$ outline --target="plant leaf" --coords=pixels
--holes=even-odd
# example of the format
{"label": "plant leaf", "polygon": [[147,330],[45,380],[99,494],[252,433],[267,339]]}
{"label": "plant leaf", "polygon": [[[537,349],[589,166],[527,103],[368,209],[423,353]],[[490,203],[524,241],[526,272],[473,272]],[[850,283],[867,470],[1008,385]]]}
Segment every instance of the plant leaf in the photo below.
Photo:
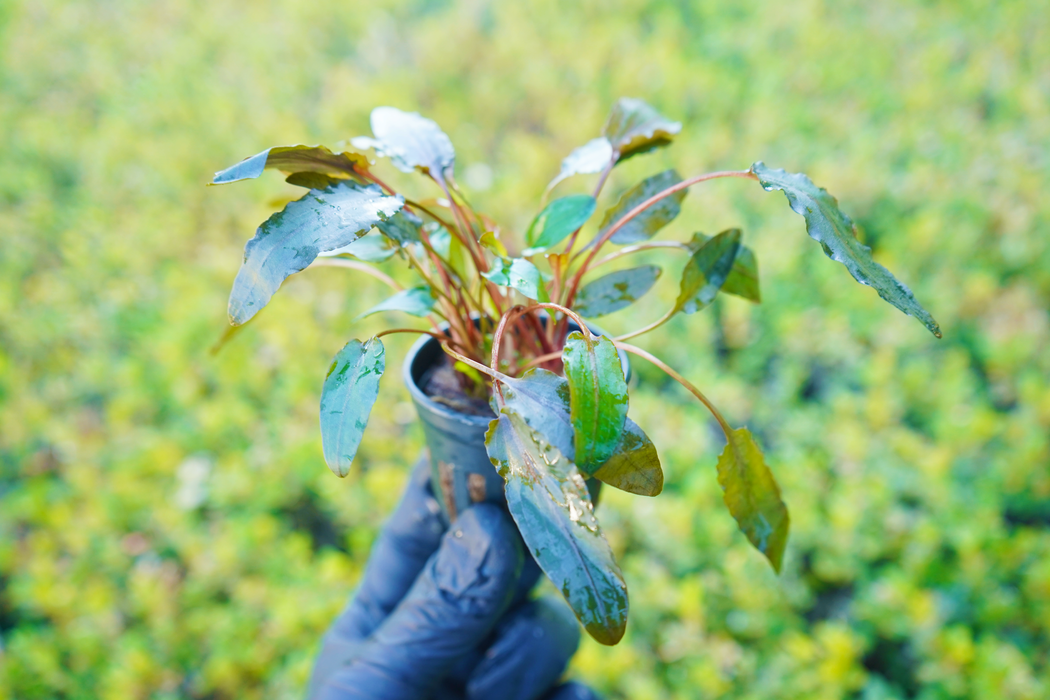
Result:
{"label": "plant leaf", "polygon": [[493,231],[488,231],[483,234],[479,240],[480,244],[495,255],[499,257],[506,258],[510,257],[509,252],[501,241]]}
{"label": "plant leaf", "polygon": [[746,428],[739,428],[731,431],[727,439],[727,444],[717,463],[718,481],[723,490],[724,501],[742,531],[753,545],[767,557],[776,572],[780,571],[790,525],[790,518],[776,481],[752,435]]}
{"label": "plant leaf", "polygon": [[610,458],[593,473],[594,477],[611,486],[637,495],[656,496],[662,491],[664,478],[658,455],[655,446],[642,429],[627,417],[620,443]]}
{"label": "plant leaf", "polygon": [[604,169],[613,158],[613,148],[607,137],[603,136],[592,140],[586,144],[575,149],[562,161],[560,173],[550,182],[546,188],[548,192],[563,180],[576,174],[598,173]]}
{"label": "plant leaf", "polygon": [[325,379],[321,395],[320,416],[323,452],[325,460],[331,470],[339,477],[345,477],[357,452],[372,408],[378,395],[379,381],[385,369],[385,349],[380,339],[372,338],[363,343],[353,339],[336,355]]}
{"label": "plant leaf", "polygon": [[612,456],[620,442],[628,408],[628,392],[619,356],[612,341],[604,336],[595,337],[576,331],[567,336],[562,357],[570,392],[570,414],[574,430],[575,460],[584,473],[590,474]]}
{"label": "plant leaf", "polygon": [[[757,258],[749,247],[741,245],[738,252],[732,268],[720,291],[738,296],[757,303],[761,301],[759,286]],[[696,232],[686,246],[695,254],[711,237],[700,232]]]}
{"label": "plant leaf", "polygon": [[378,234],[366,234],[349,245],[330,251],[319,253],[317,257],[332,257],[340,255],[350,255],[364,262],[382,262],[393,256],[397,249],[390,241]]}
{"label": "plant leaf", "polygon": [[429,175],[439,182],[443,182],[447,172],[454,167],[455,152],[451,141],[435,122],[416,113],[408,113],[392,107],[377,107],[371,112],[370,121],[374,138],[358,137],[350,141],[357,148],[373,147],[378,155],[390,158],[392,163],[403,172],[411,172],[416,169]]}
{"label": "plant leaf", "polygon": [[398,292],[360,315],[354,319],[356,321],[379,312],[388,311],[401,311],[417,317],[424,317],[432,311],[435,301],[432,290],[426,286],[420,286]]}
{"label": "plant leaf", "polygon": [[598,317],[612,313],[628,306],[650,290],[662,273],[662,269],[654,265],[641,266],[615,271],[593,281],[581,288],[574,303],[574,310],[584,317]]}
{"label": "plant leaf", "polygon": [[419,242],[420,238],[419,232],[423,224],[422,220],[414,214],[403,209],[393,216],[376,224],[377,228],[388,238],[400,245]]}
{"label": "plant leaf", "polygon": [[631,98],[620,98],[613,107],[603,132],[618,154],[618,162],[661,146],[668,145],[681,128],[681,123],[669,120],[661,115],[653,108],[642,100]]}
{"label": "plant leaf", "polygon": [[254,237],[246,243],[243,263],[234,281],[229,300],[228,312],[231,324],[243,324],[265,306],[285,279],[308,266],[320,253],[339,249],[352,243],[378,223],[395,214],[404,204],[400,195],[386,197],[378,187],[341,183],[323,190],[312,190],[273,215],[259,227]]}
{"label": "plant leaf", "polygon": [[[683,189],[668,196],[654,204],[620,228],[609,240],[614,243],[621,245],[649,240],[661,229],[678,216],[687,191]],[[606,212],[601,224],[598,236],[602,235],[633,209],[656,194],[682,181],[680,176],[675,170],[667,170],[644,180],[623,194],[617,203]]]}
{"label": "plant leaf", "polygon": [[551,201],[533,221],[526,233],[526,240],[529,246],[522,256],[530,256],[541,253],[558,244],[587,221],[593,213],[596,205],[596,199],[589,195],[571,195]]}
{"label": "plant leaf", "polygon": [[820,244],[828,257],[843,264],[858,282],[873,287],[882,298],[906,314],[917,318],[936,337],[942,337],[939,326],[931,314],[918,303],[910,289],[898,280],[884,267],[873,260],[870,249],[857,239],[855,226],[849,217],[838,208],[837,200],[824,189],[816,186],[806,175],[799,173],[791,174],[781,169],[772,170],[761,162],[755,162],[750,170],[766,191],[780,190],[784,192],[793,211],[805,217],[808,234]]}
{"label": "plant leaf", "polygon": [[699,247],[687,263],[681,280],[680,293],[675,306],[676,311],[692,314],[710,304],[729,275],[740,247],[741,233],[739,229],[729,229],[717,235]]}
{"label": "plant leaf", "polygon": [[[567,380],[547,370],[535,368],[516,378],[501,382],[501,389],[504,405],[524,418],[531,428],[537,431],[571,461],[575,459],[574,430],[570,413],[570,392]],[[609,485],[635,494],[653,496],[662,491],[663,475],[655,447],[639,426],[628,417],[625,421],[623,434],[615,452],[593,475]]]}
{"label": "plant leaf", "polygon": [[368,158],[361,154],[346,152],[336,154],[324,146],[293,145],[269,148],[235,165],[216,173],[211,184],[223,184],[259,177],[265,169],[277,169],[289,174],[316,173],[344,178],[354,177],[354,169],[368,169]]}
{"label": "plant leaf", "polygon": [[522,258],[496,260],[491,270],[481,274],[484,278],[500,286],[509,287],[518,291],[528,298],[544,302],[549,300],[540,272],[531,262]]}
{"label": "plant leaf", "polygon": [[285,181],[290,184],[308,189],[324,189],[332,185],[339,183],[343,179],[320,173],[312,172],[296,172],[286,176]]}
{"label": "plant leaf", "polygon": [[486,433],[486,448],[491,461],[505,480],[508,507],[526,544],[539,565],[565,598],[584,627],[596,641],[610,646],[619,642],[625,631],[628,608],[626,583],[595,517],[585,481],[576,466],[512,410],[504,408]]}

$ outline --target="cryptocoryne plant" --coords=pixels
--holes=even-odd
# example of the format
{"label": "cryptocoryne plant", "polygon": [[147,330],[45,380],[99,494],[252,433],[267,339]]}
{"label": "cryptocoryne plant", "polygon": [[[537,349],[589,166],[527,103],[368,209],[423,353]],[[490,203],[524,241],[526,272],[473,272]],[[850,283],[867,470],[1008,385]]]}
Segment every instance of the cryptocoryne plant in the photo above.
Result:
{"label": "cryptocoryne plant", "polygon": [[[391,328],[363,341],[351,340],[335,357],[322,388],[320,417],[324,457],[334,474],[346,476],[357,451],[385,369],[383,335],[407,332],[433,335],[452,359],[464,394],[488,397],[494,415],[486,437],[487,454],[505,482],[507,505],[536,561],[554,581],[565,581],[561,592],[591,635],[601,643],[614,644],[623,636],[627,614],[627,587],[594,513],[588,478],[639,495],[655,496],[662,490],[663,476],[655,446],[628,416],[628,391],[617,348],[646,359],[678,381],[713,413],[727,440],[715,467],[727,508],[747,538],[779,572],[789,530],[789,515],[774,477],[750,431],[732,427],[698,389],[660,359],[626,341],[657,328],[678,314],[693,314],[711,304],[719,291],[760,302],[756,257],[735,227],[710,237],[698,232],[686,243],[651,239],[677,215],[688,188],[719,177],[754,181],[767,191],[783,190],[792,209],[804,217],[808,233],[857,280],[940,337],[938,325],[904,285],[874,260],[834,198],[807,177],[755,163],[748,170],[712,172],[683,179],[673,169],[648,177],[630,189],[589,228],[600,191],[617,163],[670,143],[682,127],[637,99],[617,101],[601,134],[566,157],[544,197],[561,181],[576,174],[600,174],[593,192],[551,200],[528,226],[520,253],[498,225],[472,206],[454,179],[455,149],[434,121],[386,106],[371,112],[372,136],[352,139],[354,151],[336,152],[320,146],[273,147],[215,175],[214,185],[257,177],[266,169],[282,170],[290,183],[309,190],[263,223],[248,244],[229,299],[229,320],[236,327],[254,318],[289,275],[317,265],[338,266],[373,276],[397,292],[362,315],[396,310],[429,320],[429,328]],[[675,304],[644,327],[616,337],[594,335],[583,320],[618,311],[640,299],[661,275],[661,268],[647,264],[601,274],[607,263],[653,248],[675,249],[687,256]],[[405,173],[420,172],[435,188],[427,198],[396,192],[374,173],[369,148]],[[406,289],[372,265],[396,256],[418,274],[420,285]]]}

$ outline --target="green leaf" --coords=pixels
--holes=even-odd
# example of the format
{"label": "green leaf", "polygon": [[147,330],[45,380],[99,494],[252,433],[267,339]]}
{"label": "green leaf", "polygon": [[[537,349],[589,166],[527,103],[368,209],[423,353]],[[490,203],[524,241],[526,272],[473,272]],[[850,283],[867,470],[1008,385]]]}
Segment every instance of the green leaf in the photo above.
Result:
{"label": "green leaf", "polygon": [[331,257],[339,255],[350,255],[364,262],[381,262],[387,260],[395,254],[396,248],[389,240],[377,234],[371,234],[363,236],[347,246],[323,253],[319,253],[318,257]]}
{"label": "green leaf", "polygon": [[589,634],[598,642],[609,646],[619,642],[625,631],[628,609],[627,589],[623,577],[596,519],[585,481],[576,466],[512,410],[504,408],[497,419],[493,420],[486,435],[486,448],[490,459],[505,481],[508,507],[526,544],[539,565],[564,597]]}
{"label": "green leaf", "polygon": [[233,284],[228,307],[230,322],[235,325],[243,324],[265,306],[285,279],[308,266],[321,253],[336,250],[352,243],[378,223],[395,214],[404,205],[401,196],[385,196],[378,187],[341,183],[324,190],[312,190],[273,215],[259,227],[254,237],[246,243],[243,263]]}
{"label": "green leaf", "polygon": [[510,257],[509,253],[505,246],[493,231],[487,231],[480,237],[479,242],[482,246],[498,257],[506,258]]}
{"label": "green leaf", "polygon": [[786,506],[782,500],[777,483],[752,435],[745,427],[731,430],[726,447],[719,457],[717,466],[719,483],[723,490],[724,501],[742,531],[753,545],[767,557],[774,569],[779,573],[788,536],[790,520]]}
{"label": "green leaf", "polygon": [[[522,416],[532,429],[536,430],[570,460],[575,460],[574,431],[570,413],[570,389],[566,379],[547,370],[535,368],[516,378],[500,383],[500,389],[505,406]],[[619,445],[611,457],[594,472],[593,476],[612,486],[635,494],[653,496],[662,491],[663,475],[655,447],[639,426],[627,417]]]}
{"label": "green leaf", "polygon": [[643,101],[632,98],[620,98],[613,107],[603,132],[618,154],[618,162],[634,156],[668,144],[681,129],[681,123],[668,120]]}
{"label": "green leaf", "polygon": [[386,237],[400,245],[419,242],[420,238],[420,230],[423,224],[422,220],[414,214],[402,208],[398,213],[384,221],[379,222],[376,226]]}
{"label": "green leaf", "polygon": [[357,148],[374,148],[378,155],[390,158],[392,163],[403,172],[418,170],[429,175],[439,182],[443,182],[447,173],[454,166],[455,152],[451,141],[435,122],[416,113],[407,113],[392,107],[376,107],[371,114],[370,121],[374,138],[358,137],[350,141]]}
{"label": "green leaf", "polygon": [[756,162],[750,169],[766,191],[780,190],[784,192],[793,211],[805,217],[808,234],[821,244],[827,256],[844,265],[858,282],[873,287],[882,298],[906,314],[917,318],[936,338],[942,336],[939,326],[933,317],[918,303],[910,289],[898,280],[884,267],[873,260],[870,249],[857,239],[855,227],[851,219],[838,208],[837,200],[823,188],[819,188],[803,173],[790,174],[781,169],[770,169],[761,162]]}
{"label": "green leaf", "polygon": [[385,369],[385,349],[379,338],[372,338],[364,343],[353,339],[337,354],[326,376],[321,396],[320,413],[323,452],[325,460],[331,470],[339,477],[346,477],[361,441],[372,408],[378,395],[379,381]]}
{"label": "green leaf", "polygon": [[663,473],[655,446],[640,427],[629,418],[626,420],[620,443],[612,456],[593,473],[594,477],[611,486],[637,495],[656,496],[663,490]]}
{"label": "green leaf", "polygon": [[[611,237],[611,242],[622,245],[649,240],[661,229],[678,216],[687,191],[683,189],[660,200],[628,222]],[[601,224],[598,236],[602,235],[633,209],[655,195],[682,180],[675,170],[667,170],[642,181],[622,195],[617,204],[607,211]]]}
{"label": "green leaf", "polygon": [[277,169],[289,174],[316,173],[344,178],[353,177],[354,168],[367,169],[369,160],[361,154],[345,152],[336,154],[324,146],[295,145],[274,147],[257,154],[231,167],[216,173],[211,184],[223,184],[259,177],[265,169]]}
{"label": "green leaf", "polygon": [[581,288],[576,297],[573,309],[585,317],[598,317],[612,313],[628,306],[649,291],[661,274],[662,269],[654,265],[646,265],[615,271],[593,281]]}
{"label": "green leaf", "polygon": [[710,304],[729,275],[740,247],[741,233],[739,229],[728,229],[700,246],[688,262],[683,272],[680,288],[680,293],[675,306],[676,311],[692,314]]}
{"label": "green leaf", "polygon": [[575,174],[597,173],[603,170],[610,162],[613,156],[613,147],[607,138],[603,136],[592,140],[586,144],[574,150],[562,161],[560,173],[546,186],[548,192],[563,180]]}
{"label": "green leaf", "polygon": [[341,179],[332,176],[314,172],[297,172],[291,174],[286,177],[285,181],[290,184],[308,189],[324,189],[332,185],[340,183]]}
{"label": "green leaf", "polygon": [[534,220],[525,234],[529,247],[522,255],[529,256],[543,252],[559,243],[585,223],[593,213],[596,205],[596,199],[589,195],[571,195],[551,201]]}
{"label": "green leaf", "polygon": [[620,443],[628,409],[628,392],[619,356],[612,341],[605,337],[595,337],[577,331],[568,335],[562,354],[565,374],[570,390],[570,413],[575,435],[575,460],[582,471],[589,474],[611,457]]}
{"label": "green leaf", "polygon": [[435,299],[432,290],[426,286],[421,286],[398,292],[360,315],[354,319],[356,321],[379,312],[388,311],[401,311],[417,317],[424,317],[431,312],[435,303]]}
{"label": "green leaf", "polygon": [[[720,291],[738,296],[757,303],[761,301],[761,297],[759,287],[757,259],[752,250],[745,246],[741,245],[730,273],[723,284]],[[687,245],[694,255],[711,237],[698,231]]]}
{"label": "green leaf", "polygon": [[513,288],[530,299],[546,302],[549,298],[539,270],[530,261],[520,258],[496,260],[491,270],[481,274],[484,278],[500,286]]}

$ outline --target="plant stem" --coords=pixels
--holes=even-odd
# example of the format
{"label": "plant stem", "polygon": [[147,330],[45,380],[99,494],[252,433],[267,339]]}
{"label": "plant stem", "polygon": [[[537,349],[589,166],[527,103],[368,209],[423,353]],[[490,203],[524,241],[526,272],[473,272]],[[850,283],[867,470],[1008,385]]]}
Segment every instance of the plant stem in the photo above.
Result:
{"label": "plant stem", "polygon": [[672,368],[661,360],[642,349],[629,344],[614,341],[615,346],[629,353],[634,354],[652,363],[662,370],[694,395],[712,414],[718,422],[728,440],[731,435],[732,429],[718,410],[702,392]]}
{"label": "plant stem", "polygon": [[[574,319],[582,330],[590,337],[594,337],[581,317],[571,310],[559,304],[551,303],[537,303],[527,307],[520,305],[514,307],[503,314],[493,337],[491,360],[491,366],[495,369],[498,365],[499,352],[503,334],[507,324],[512,320],[525,313],[542,308],[550,310],[557,310]],[[550,318],[547,323],[553,323],[554,319]]]}
{"label": "plant stem", "polygon": [[579,269],[574,276],[570,290],[565,299],[566,305],[571,305],[579,288],[580,281],[600,249],[616,232],[652,205],[664,198],[698,183],[713,179],[729,177],[738,177],[752,179],[758,179],[749,171],[719,171],[692,177],[669,187],[646,200],[631,210],[606,231],[595,243]]}
{"label": "plant stem", "polygon": [[[600,193],[618,159],[618,154],[614,153],[612,157],[602,171],[592,196],[596,199]],[[582,227],[582,226],[573,232],[565,248],[566,253],[571,251],[575,243],[577,237]]]}
{"label": "plant stem", "polygon": [[404,287],[384,273],[374,268],[370,265],[355,261],[348,260],[341,258],[316,258],[308,267],[312,268],[319,267],[339,267],[359,271],[369,275],[379,280],[396,291],[403,291]]}
{"label": "plant stem", "polygon": [[675,316],[679,309],[676,306],[669,310],[663,317],[644,327],[621,336],[614,338],[614,342],[618,342],[639,336],[655,329],[662,325]]}
{"label": "plant stem", "polygon": [[456,359],[489,376],[496,380],[503,382],[510,381],[512,378],[470,358],[459,354],[453,351],[447,343],[442,343],[442,347],[445,352]]}
{"label": "plant stem", "polygon": [[671,248],[685,250],[690,250],[688,245],[677,241],[651,241],[625,247],[604,257],[591,265],[589,269],[592,270],[622,257],[645,250],[661,248]]}

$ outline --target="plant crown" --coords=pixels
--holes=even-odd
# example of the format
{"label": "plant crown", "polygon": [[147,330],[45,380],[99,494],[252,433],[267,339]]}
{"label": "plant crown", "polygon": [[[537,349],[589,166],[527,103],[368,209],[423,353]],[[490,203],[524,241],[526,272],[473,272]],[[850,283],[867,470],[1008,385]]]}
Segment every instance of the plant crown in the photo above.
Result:
{"label": "plant crown", "polygon": [[[727,508],[747,538],[779,573],[789,530],[789,515],[776,481],[750,431],[732,427],[705,395],[660,359],[625,341],[656,329],[678,314],[692,314],[711,304],[719,292],[760,302],[757,261],[737,228],[710,237],[698,232],[687,242],[651,240],[678,212],[689,187],[718,178],[752,179],[768,191],[781,190],[829,257],[845,265],[854,278],[940,337],[939,326],[905,286],[874,260],[834,198],[804,175],[771,169],[757,161],[748,170],[711,172],[683,179],[674,169],[653,175],[630,189],[603,215],[589,241],[580,235],[596,212],[596,199],[616,164],[670,143],[682,127],[639,99],[621,98],[614,106],[601,135],[566,156],[543,199],[563,180],[578,174],[599,174],[593,193],[554,198],[540,211],[526,231],[520,253],[505,230],[473,207],[454,177],[455,152],[447,135],[431,120],[390,107],[377,107],[370,116],[373,136],[351,139],[355,151],[336,152],[322,146],[273,147],[216,174],[213,185],[257,177],[269,168],[287,173],[287,182],[309,190],[265,221],[248,244],[229,299],[229,319],[235,329],[259,313],[287,277],[309,267],[336,266],[374,276],[395,293],[360,316],[395,310],[427,320],[429,328],[392,328],[362,342],[353,339],[336,355],[323,384],[320,413],[324,458],[334,473],[346,477],[357,451],[386,366],[382,335],[407,332],[433,335],[453,359],[465,393],[488,394],[495,415],[485,439],[490,460],[505,480],[508,505],[526,543],[590,634],[601,643],[616,644],[624,633],[628,607],[625,581],[597,521],[586,481],[591,478],[635,494],[655,497],[663,488],[663,476],[654,443],[627,417],[628,392],[617,348],[654,363],[709,408],[725,435],[726,445],[716,465]],[[653,248],[674,249],[687,256],[675,304],[652,323],[617,337],[596,336],[583,320],[616,312],[645,296],[662,272],[649,264],[604,273],[607,263]],[[426,196],[397,193],[373,172],[368,148],[403,172],[419,172],[437,188]],[[372,265],[397,256],[418,274],[420,285],[406,289]]]}

